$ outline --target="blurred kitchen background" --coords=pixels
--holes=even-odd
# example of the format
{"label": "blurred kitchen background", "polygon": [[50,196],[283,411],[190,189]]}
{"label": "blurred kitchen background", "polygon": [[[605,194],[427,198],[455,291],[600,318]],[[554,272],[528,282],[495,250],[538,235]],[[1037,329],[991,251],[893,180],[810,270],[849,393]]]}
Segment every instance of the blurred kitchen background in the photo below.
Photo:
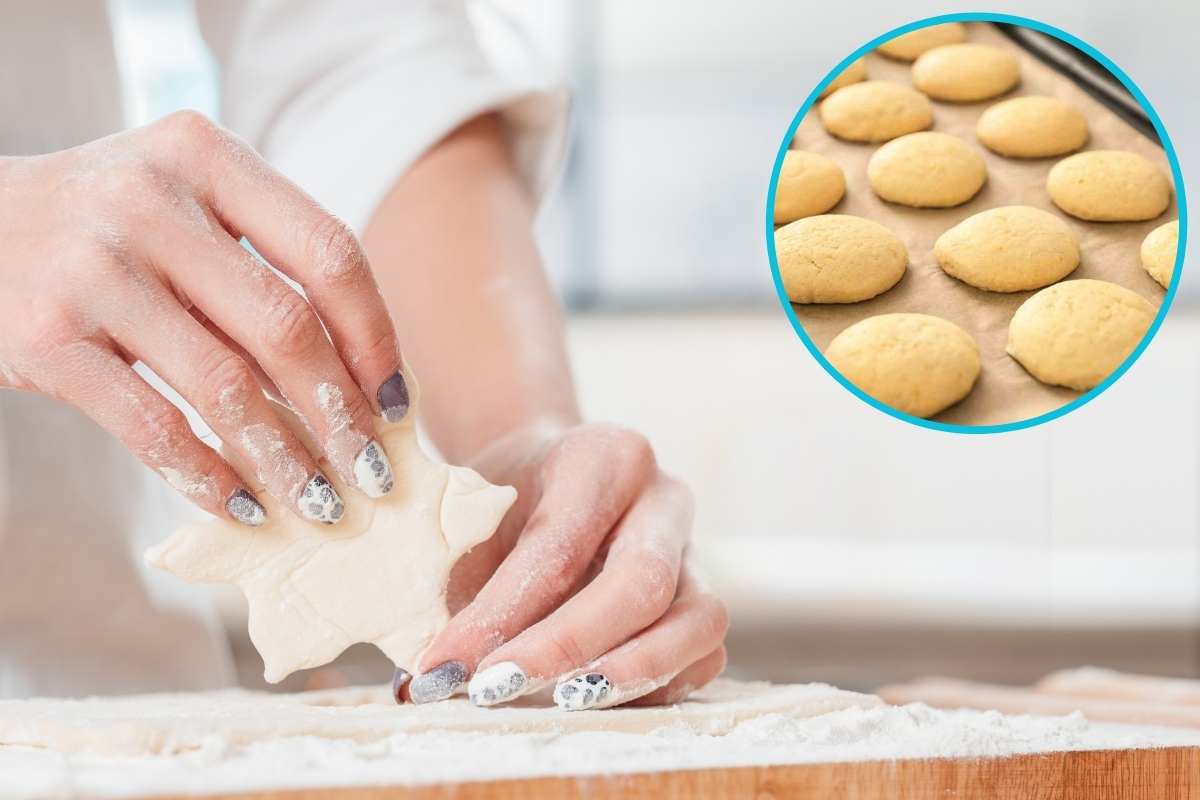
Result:
{"label": "blurred kitchen background", "polygon": [[[947,10],[943,4],[868,0],[840,9],[779,0],[744,2],[508,1],[473,7],[486,45],[512,69],[554,69],[575,88],[572,149],[561,186],[542,216],[542,235],[548,262],[571,312],[570,334],[580,388],[589,416],[625,422],[651,435],[665,467],[689,480],[699,499],[695,555],[732,607],[730,672],[738,677],[827,681],[858,689],[932,673],[1016,683],[1030,681],[1055,668],[1088,663],[1186,677],[1200,674],[1200,511],[1200,279],[1185,269],[1179,299],[1154,343],[1120,382],[1088,406],[1048,425],[998,436],[948,435],[905,425],[858,402],[820,369],[793,333],[774,296],[764,246],[764,199],[775,152],[794,113],[817,81],[856,46],[893,27]],[[1178,149],[1187,181],[1194,189],[1200,122],[1193,37],[1200,26],[1200,3],[1174,0],[1135,15],[1125,0],[1002,3],[996,10],[1038,18],[1094,44],[1125,69],[1155,104]],[[130,124],[141,124],[182,106],[217,115],[215,76],[187,0],[112,0]],[[239,602],[223,594],[224,613],[246,683],[258,684],[261,664],[246,642]],[[341,662],[352,681],[385,679],[391,674],[371,648],[354,648]]]}

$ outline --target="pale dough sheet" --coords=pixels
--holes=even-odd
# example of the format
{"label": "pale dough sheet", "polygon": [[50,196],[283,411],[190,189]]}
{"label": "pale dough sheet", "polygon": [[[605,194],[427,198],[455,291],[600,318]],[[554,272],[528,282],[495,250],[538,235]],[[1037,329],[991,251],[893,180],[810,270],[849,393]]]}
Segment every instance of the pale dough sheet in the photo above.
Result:
{"label": "pale dough sheet", "polygon": [[[947,318],[972,334],[980,346],[983,369],[977,385],[966,399],[935,417],[940,422],[968,425],[998,424],[1030,418],[1052,410],[1078,397],[1080,393],[1039,383],[1005,352],[1008,324],[1017,307],[1034,292],[1003,294],[978,290],[944,274],[933,257],[934,241],[946,230],[975,213],[1002,205],[1027,205],[1045,209],[1065,220],[1081,239],[1082,264],[1064,279],[1091,278],[1114,282],[1143,295],[1158,308],[1166,292],[1140,267],[1140,243],[1153,228],[1178,217],[1175,197],[1165,214],[1151,221],[1135,223],[1090,223],[1070,217],[1053,205],[1045,189],[1046,175],[1061,157],[1029,160],[1008,159],[985,149],[974,136],[978,116],[995,102],[1026,94],[1057,96],[1077,106],[1087,118],[1091,135],[1085,149],[1134,150],[1159,165],[1170,180],[1170,166],[1165,151],[1066,78],[1014,44],[989,24],[969,24],[969,41],[995,45],[1013,51],[1020,61],[1021,81],[1015,90],[993,100],[965,105],[934,101],[933,130],[958,136],[982,153],[988,166],[988,181],[978,195],[966,204],[951,209],[914,209],[885,203],[872,193],[866,175],[867,161],[878,146],[838,141],[823,130],[814,105],[801,124],[792,146],[829,156],[845,170],[847,196],[828,213],[859,215],[876,221],[895,231],[909,250],[909,270],[896,287],[869,301],[843,305],[792,305],[800,321],[822,353],[839,332],[861,319],[883,313],[920,312]],[[866,57],[869,78],[911,84],[910,65],[871,53]]]}
{"label": "pale dough sheet", "polygon": [[583,776],[705,768],[939,757],[990,757],[1020,753],[1200,744],[1200,731],[1090,723],[1078,714],[1062,717],[1005,716],[994,712],[937,710],[922,705],[886,706],[876,697],[819,685],[777,685],[718,680],[679,706],[566,712],[532,705],[478,709],[459,699],[422,706],[395,706],[386,687],[284,695],[238,691],[80,700],[0,701],[0,798],[161,796],[235,794],[292,788],[429,785],[552,775]]}

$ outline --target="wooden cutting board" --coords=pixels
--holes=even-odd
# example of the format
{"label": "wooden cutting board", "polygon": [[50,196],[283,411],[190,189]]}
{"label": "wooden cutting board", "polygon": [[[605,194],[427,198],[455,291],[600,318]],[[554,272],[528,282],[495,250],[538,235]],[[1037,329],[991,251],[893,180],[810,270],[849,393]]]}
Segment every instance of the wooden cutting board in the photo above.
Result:
{"label": "wooden cutting board", "polygon": [[1200,798],[1200,747],[1070,752],[977,759],[931,759],[692,770],[602,777],[549,777],[409,788],[387,786],[274,791],[211,796],[210,800],[477,800],[557,800],[561,798],[693,798],[716,797],[751,798],[847,798],[851,800],[941,800],[956,798],[1008,800],[1131,800],[1135,798]]}

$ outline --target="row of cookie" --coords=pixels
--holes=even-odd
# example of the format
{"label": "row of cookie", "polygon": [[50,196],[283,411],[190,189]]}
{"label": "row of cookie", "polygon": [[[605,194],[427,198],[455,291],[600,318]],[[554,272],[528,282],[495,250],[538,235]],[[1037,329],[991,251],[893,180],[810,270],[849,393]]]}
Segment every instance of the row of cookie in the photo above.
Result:
{"label": "row of cookie", "polygon": [[[775,230],[775,253],[781,281],[790,301],[797,304],[862,302],[885,292],[901,281],[908,264],[908,250],[896,233],[874,221],[853,215],[825,214],[800,219]],[[1061,280],[1075,270],[1081,262],[1081,245],[1075,232],[1058,216],[1030,206],[1003,206],[974,214],[944,232],[934,243],[933,255],[944,273],[979,289],[997,292],[1015,292],[1039,289]],[[1142,267],[1165,289],[1169,284],[1178,249],[1178,220],[1154,228],[1141,243]]]}
{"label": "row of cookie", "polygon": [[[1009,324],[1006,352],[1039,381],[1084,392],[1100,384],[1130,355],[1144,337],[1156,313],[1153,305],[1136,293],[1112,283],[1088,279],[1061,282],[1035,293],[1019,307]],[[928,418],[963,400],[974,387],[982,369],[978,345],[969,333],[946,319],[919,313],[893,313],[869,317],[846,328],[834,338],[824,353],[829,363],[845,378],[872,398],[909,415]]]}

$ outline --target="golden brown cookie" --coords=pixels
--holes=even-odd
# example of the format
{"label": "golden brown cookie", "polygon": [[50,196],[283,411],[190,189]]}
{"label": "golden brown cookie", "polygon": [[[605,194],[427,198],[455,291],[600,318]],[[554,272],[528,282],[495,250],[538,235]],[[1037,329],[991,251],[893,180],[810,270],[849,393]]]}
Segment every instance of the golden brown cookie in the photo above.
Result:
{"label": "golden brown cookie", "polygon": [[819,105],[819,116],[827,132],[841,139],[858,142],[881,142],[909,133],[926,129],[933,123],[932,106],[927,97],[911,88],[898,83],[883,81],[866,81],[847,86],[833,93]]}
{"label": "golden brown cookie", "polygon": [[894,286],[904,274],[907,263],[907,250],[901,241],[887,228],[873,221],[850,215],[821,215],[798,220],[775,230],[775,246],[781,281],[790,300],[795,303],[846,303],[862,301],[878,295]]}
{"label": "golden brown cookie", "polygon": [[919,132],[900,137],[882,146],[873,154],[868,163],[868,177],[872,188],[881,199],[898,204],[917,207],[951,207],[967,202],[980,190],[986,180],[986,165],[980,153],[956,137],[938,132]]}
{"label": "golden brown cookie", "polygon": [[1019,80],[1019,69],[1016,57],[1009,51],[988,45],[973,43],[963,43],[934,48],[918,58],[912,68],[914,86],[932,98],[952,102],[976,102],[1001,95],[1016,85]]}
{"label": "golden brown cookie", "polygon": [[1080,262],[1080,247],[1078,237],[1062,219],[1054,214],[1029,206],[1007,206],[984,211],[967,218],[941,235],[936,241],[934,249],[935,258],[946,273],[973,286],[990,291],[1011,292],[1041,288],[1061,279],[1074,270]]}
{"label": "golden brown cookie", "polygon": [[953,22],[929,26],[911,31],[893,38],[878,46],[877,52],[894,59],[905,61],[913,61],[928,50],[941,46],[966,41],[967,32],[964,24]]}
{"label": "golden brown cookie", "polygon": [[969,393],[980,373],[981,365],[978,346],[968,333],[953,323],[935,316],[911,313],[895,313],[871,317],[854,324],[837,335],[826,350],[825,356],[840,374],[871,397],[902,412],[924,418],[932,416],[960,401]]}
{"label": "golden brown cookie", "polygon": [[1159,226],[1149,233],[1142,243],[1140,252],[1142,265],[1146,270],[1164,289],[1169,287],[1178,254],[1178,243],[1179,221],[1175,220]]}
{"label": "golden brown cookie", "polygon": [[1152,162],[1140,155],[1129,151],[1087,151],[1069,157],[1057,163],[1050,171],[1047,178],[1047,190],[1055,204],[1068,214],[1088,221],[1137,221],[1153,219],[1163,213],[1170,203],[1171,187],[1164,172]]}
{"label": "golden brown cookie", "polygon": [[1017,158],[1038,158],[1066,154],[1079,149],[1086,143],[1089,133],[1086,119],[1077,108],[1059,98],[1039,96],[1022,96],[998,103],[988,108],[979,118],[976,128],[978,139],[992,151],[1005,156]]}
{"label": "golden brown cookie", "polygon": [[811,152],[799,150],[788,150],[785,155],[778,179],[775,198],[774,220],[777,225],[803,218],[825,213],[840,201],[845,191],[845,177],[840,167],[827,157]]}

